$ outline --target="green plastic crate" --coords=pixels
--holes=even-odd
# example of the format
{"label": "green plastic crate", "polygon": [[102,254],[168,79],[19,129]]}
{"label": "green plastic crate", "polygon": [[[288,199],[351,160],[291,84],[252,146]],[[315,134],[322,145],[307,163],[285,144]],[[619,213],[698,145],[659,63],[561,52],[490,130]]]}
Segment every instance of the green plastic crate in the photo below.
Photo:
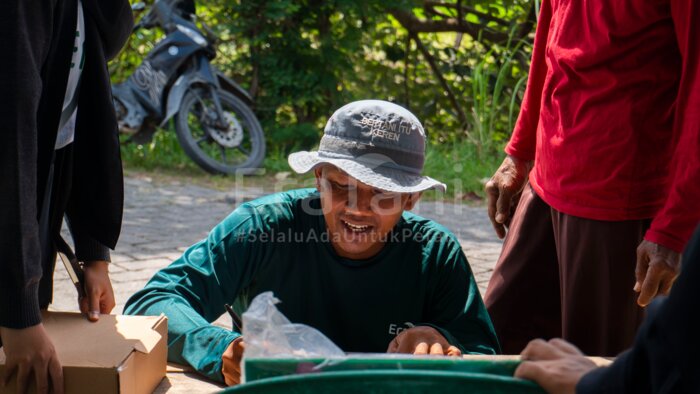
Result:
{"label": "green plastic crate", "polygon": [[231,393],[321,393],[333,391],[347,393],[436,393],[454,389],[464,393],[481,393],[494,394],[501,393],[544,394],[543,390],[533,382],[512,378],[513,373],[519,362],[515,360],[472,360],[456,358],[436,357],[376,356],[359,355],[338,359],[306,359],[300,358],[276,359],[272,358],[258,359],[246,359],[244,367],[245,384],[226,390]]}
{"label": "green plastic crate", "polygon": [[545,392],[533,383],[514,379],[506,376],[464,372],[413,370],[370,370],[366,371],[348,371],[284,376],[259,380],[227,389],[224,393],[243,394],[265,393],[270,394],[349,393],[378,394],[391,393],[414,394],[422,393],[433,394],[441,392],[499,394],[541,394]]}

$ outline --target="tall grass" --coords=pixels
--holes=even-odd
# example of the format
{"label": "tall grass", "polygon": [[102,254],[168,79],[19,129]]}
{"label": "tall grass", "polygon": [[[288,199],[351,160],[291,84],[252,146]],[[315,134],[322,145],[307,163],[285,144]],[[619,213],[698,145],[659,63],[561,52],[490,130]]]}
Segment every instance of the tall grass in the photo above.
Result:
{"label": "tall grass", "polygon": [[452,200],[456,202],[478,200],[484,197],[484,182],[493,175],[493,173],[503,159],[504,154],[497,152],[487,156],[482,156],[475,145],[467,143],[440,145],[436,144],[428,146],[425,165],[424,174],[447,184],[447,191],[445,195],[434,194],[434,198]]}
{"label": "tall grass", "polygon": [[477,156],[481,159],[492,156],[501,147],[512,131],[514,120],[519,110],[519,95],[527,79],[526,75],[515,76],[522,73],[517,73],[517,65],[514,59],[525,42],[521,41],[511,47],[512,41],[509,40],[502,54],[495,56],[493,49],[487,53],[472,71],[471,86],[472,95],[471,112],[468,137],[470,142],[475,145]]}

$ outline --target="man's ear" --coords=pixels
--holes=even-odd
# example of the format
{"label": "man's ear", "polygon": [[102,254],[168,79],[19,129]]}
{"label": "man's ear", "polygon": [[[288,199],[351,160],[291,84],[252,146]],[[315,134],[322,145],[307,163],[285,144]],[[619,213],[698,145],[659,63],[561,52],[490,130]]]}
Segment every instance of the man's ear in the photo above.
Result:
{"label": "man's ear", "polygon": [[409,193],[406,203],[404,207],[404,210],[411,210],[419,200],[422,196],[422,192],[417,192],[413,193]]}
{"label": "man's ear", "polygon": [[323,166],[319,166],[314,169],[315,181],[317,190],[321,191],[320,190],[321,188],[320,186],[320,182],[322,178],[323,168]]}

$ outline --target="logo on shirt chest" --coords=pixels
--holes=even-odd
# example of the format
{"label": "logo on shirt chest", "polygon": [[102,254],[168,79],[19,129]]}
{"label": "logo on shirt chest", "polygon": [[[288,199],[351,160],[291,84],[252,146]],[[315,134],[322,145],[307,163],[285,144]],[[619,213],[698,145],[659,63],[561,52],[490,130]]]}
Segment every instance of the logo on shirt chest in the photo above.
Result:
{"label": "logo on shirt chest", "polygon": [[388,333],[395,336],[399,334],[403,331],[407,329],[415,327],[414,323],[409,322],[406,322],[402,323],[398,323],[400,324],[393,323],[389,324],[389,329]]}

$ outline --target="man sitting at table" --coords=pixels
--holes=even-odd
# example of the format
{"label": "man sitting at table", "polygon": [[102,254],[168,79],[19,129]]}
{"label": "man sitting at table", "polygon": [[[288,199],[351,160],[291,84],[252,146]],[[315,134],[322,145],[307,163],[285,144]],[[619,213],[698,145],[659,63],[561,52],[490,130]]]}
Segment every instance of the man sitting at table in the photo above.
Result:
{"label": "man sitting at table", "polygon": [[308,324],[318,329],[347,352],[390,352],[457,356],[466,353],[495,354],[500,347],[469,266],[456,237],[436,222],[405,212],[414,206],[425,189],[445,190],[445,185],[421,174],[424,165],[425,133],[418,119],[406,109],[386,101],[366,100],[351,103],[337,110],[328,121],[317,152],[298,152],[289,156],[289,165],[298,173],[314,171],[317,189],[303,189],[269,195],[243,204],[169,266],[156,273],[143,290],[130,297],[124,313],[154,315],[165,313],[169,319],[169,360],[189,365],[208,377],[232,385],[240,382],[240,364],[245,342],[240,333],[211,325],[224,311],[224,303],[245,302],[268,290],[283,302],[278,307],[292,322]]}

